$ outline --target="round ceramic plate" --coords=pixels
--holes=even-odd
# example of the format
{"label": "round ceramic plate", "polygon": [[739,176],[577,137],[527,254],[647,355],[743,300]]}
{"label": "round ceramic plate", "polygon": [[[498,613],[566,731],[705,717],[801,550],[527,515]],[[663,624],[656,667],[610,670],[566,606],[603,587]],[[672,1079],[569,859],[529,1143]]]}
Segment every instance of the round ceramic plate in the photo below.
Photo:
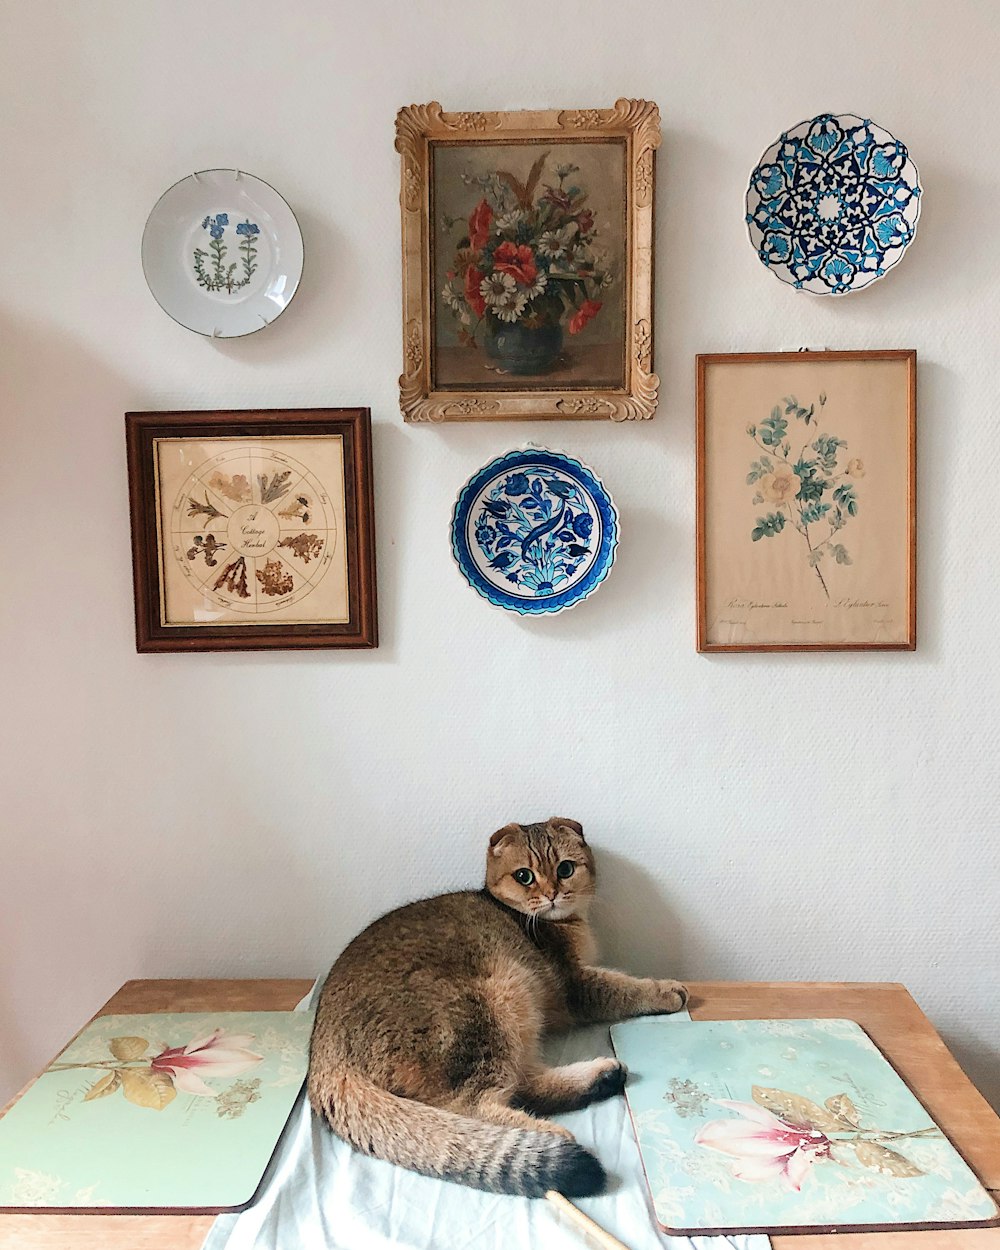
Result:
{"label": "round ceramic plate", "polygon": [[881,126],[856,116],[824,114],[796,126],[783,135],[764,153],[752,174],[746,197],[746,219],[750,240],[763,264],[785,283],[816,294],[839,295],[865,288],[896,264],[913,238],[919,216],[921,189],[917,170],[905,146]]}
{"label": "round ceramic plate", "polygon": [[619,534],[618,515],[610,495],[592,470],[567,455],[542,449],[511,451],[484,466],[463,486],[453,512],[451,529],[453,554],[464,577],[476,591],[494,605],[523,615],[555,613],[570,607],[589,596],[605,578],[614,560]]}
{"label": "round ceramic plate", "polygon": [[159,199],[148,218],[142,240],[142,263],[149,289],[165,312],[181,325],[204,335],[227,338],[248,335],[270,323],[284,310],[297,290],[303,263],[303,244],[298,224],[286,201],[267,183],[242,171],[218,169],[192,174],[172,186]]}

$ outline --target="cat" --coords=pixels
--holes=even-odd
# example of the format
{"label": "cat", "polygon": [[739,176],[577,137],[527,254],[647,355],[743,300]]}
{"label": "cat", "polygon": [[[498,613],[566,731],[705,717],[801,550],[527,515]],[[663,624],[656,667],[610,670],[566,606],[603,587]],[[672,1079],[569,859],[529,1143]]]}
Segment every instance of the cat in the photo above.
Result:
{"label": "cat", "polygon": [[593,966],[594,945],[585,915],[597,886],[594,858],[579,822],[555,817],[543,823],[506,825],[489,838],[485,888],[448,894],[408,904],[381,917],[354,939],[335,962],[321,991],[310,1046],[308,1094],[315,1113],[356,1150],[423,1174],[498,1193],[542,1197],[550,1188],[572,1197],[602,1192],[606,1178],[601,1162],[563,1127],[540,1117],[578,1109],[621,1093],[627,1076],[624,1066],[609,1057],[549,1069],[538,1056],[544,1030],[677,1011],[687,1002],[687,990],[674,980],[641,979]]}

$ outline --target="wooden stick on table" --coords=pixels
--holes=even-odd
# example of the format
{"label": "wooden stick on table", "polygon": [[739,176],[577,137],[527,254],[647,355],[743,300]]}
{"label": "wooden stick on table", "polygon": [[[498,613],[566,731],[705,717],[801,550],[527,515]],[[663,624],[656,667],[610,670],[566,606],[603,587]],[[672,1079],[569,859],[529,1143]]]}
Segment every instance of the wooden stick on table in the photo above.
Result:
{"label": "wooden stick on table", "polygon": [[589,1235],[606,1250],[630,1250],[623,1243],[609,1233],[576,1207],[560,1193],[550,1189],[545,1195],[546,1199],[558,1209],[581,1230]]}

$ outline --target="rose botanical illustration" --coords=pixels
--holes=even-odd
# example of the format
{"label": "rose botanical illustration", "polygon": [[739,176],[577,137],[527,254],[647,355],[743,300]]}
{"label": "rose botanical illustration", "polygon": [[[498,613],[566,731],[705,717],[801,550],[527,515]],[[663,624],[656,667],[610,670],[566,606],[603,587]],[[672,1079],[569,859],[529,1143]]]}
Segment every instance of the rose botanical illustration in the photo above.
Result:
{"label": "rose botanical illustration", "polygon": [[491,169],[477,176],[467,172],[461,179],[480,196],[466,218],[444,218],[445,232],[457,236],[441,297],[457,324],[459,342],[471,350],[483,347],[498,373],[545,373],[553,367],[562,352],[563,331],[576,336],[602,311],[605,290],[616,280],[609,258],[599,247],[595,213],[588,204],[588,190],[574,179],[580,168],[572,163],[559,164],[548,170],[549,151],[539,154],[523,182],[507,169]]}
{"label": "rose botanical illustration", "polygon": [[[846,458],[847,442],[831,433],[819,432],[818,421],[823,416],[828,397],[821,391],[816,402],[805,407],[793,396],[786,396],[772,408],[770,415],[760,422],[747,426],[747,433],[763,454],[751,463],[745,482],[756,487],[752,502],[769,508],[764,514],[758,515],[750,536],[753,542],[776,538],[787,529],[794,529],[805,542],[804,557],[815,573],[827,598],[831,597],[822,564],[851,565],[852,558],[838,535],[858,513],[857,483],[866,471],[861,458]],[[789,434],[790,419],[808,431],[800,449],[794,450],[798,439]]]}
{"label": "rose botanical illustration", "polygon": [[716,1100],[717,1105],[737,1113],[738,1118],[712,1120],[701,1127],[694,1139],[699,1146],[731,1156],[733,1176],[747,1182],[779,1181],[784,1188],[799,1191],[815,1165],[823,1162],[849,1167],[859,1164],[865,1169],[893,1178],[910,1178],[925,1175],[923,1170],[894,1147],[909,1139],[943,1136],[936,1126],[909,1132],[863,1126],[861,1114],[846,1092],[829,1097],[822,1106],[798,1094],[754,1085],[751,1092],[753,1101]]}
{"label": "rose botanical illustration", "polygon": [[[195,248],[193,255],[193,267],[196,280],[201,287],[210,292],[231,294],[248,285],[257,267],[256,260],[258,253],[256,238],[259,233],[259,226],[247,220],[236,224],[236,236],[243,240],[237,245],[242,261],[226,264],[228,247],[224,240],[225,232],[229,225],[229,217],[226,212],[205,216],[200,227],[210,233],[209,249]],[[241,264],[243,273],[241,278],[236,278],[236,271]],[[206,260],[211,266],[211,274],[205,267]]]}
{"label": "rose botanical illustration", "polygon": [[125,1099],[138,1106],[161,1111],[175,1098],[178,1090],[188,1094],[214,1098],[220,1095],[204,1080],[241,1076],[264,1058],[248,1048],[255,1038],[250,1034],[227,1034],[221,1027],[217,1029],[182,1046],[166,1047],[150,1057],[150,1042],[144,1038],[132,1036],[114,1037],[108,1043],[112,1059],[73,1063],[57,1063],[50,1066],[49,1072],[83,1069],[91,1069],[102,1073],[85,1095],[83,1101],[88,1102],[109,1096],[121,1089]]}

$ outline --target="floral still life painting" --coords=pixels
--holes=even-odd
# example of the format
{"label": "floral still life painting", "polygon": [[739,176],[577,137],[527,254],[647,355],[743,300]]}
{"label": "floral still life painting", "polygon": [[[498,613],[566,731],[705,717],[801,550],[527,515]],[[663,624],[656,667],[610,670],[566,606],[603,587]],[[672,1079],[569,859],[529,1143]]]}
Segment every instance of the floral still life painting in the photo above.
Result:
{"label": "floral still life painting", "polygon": [[625,420],[649,418],[655,410],[658,380],[652,369],[652,270],[655,152],[660,142],[659,110],[651,101],[620,99],[610,108],[446,113],[437,102],[403,107],[397,115],[396,146],[400,154],[403,261],[403,374],[400,379],[400,406],[407,421],[481,420],[540,417]]}
{"label": "floral still life painting", "polygon": [[[442,243],[440,264],[446,265],[439,299],[451,318],[458,344],[466,350],[454,354],[452,366],[445,365],[446,334],[439,329],[438,385],[473,380],[480,386],[497,385],[507,375],[547,375],[567,372],[569,360],[563,345],[600,317],[611,323],[603,337],[596,323],[587,338],[602,345],[600,365],[591,349],[592,382],[620,386],[623,360],[602,348],[621,340],[622,300],[611,292],[621,277],[623,232],[604,199],[616,186],[621,194],[622,159],[613,149],[579,146],[553,162],[551,150],[536,155],[522,179],[510,169],[491,167],[502,162],[519,167],[532,159],[534,148],[488,149],[489,168],[483,168],[483,153],[477,166],[454,171],[459,186],[471,192],[472,210],[455,216],[442,211],[437,229]],[[602,195],[595,197],[584,183],[574,157],[586,162]],[[435,158],[439,166],[449,161],[447,150]]]}
{"label": "floral still life painting", "polygon": [[304,1079],[312,1014],[303,1012],[263,1012],[255,1013],[185,1013],[98,1017],[67,1047],[0,1121],[0,1209],[185,1208],[231,1209],[248,1201],[253,1195]]}
{"label": "floral still life painting", "polygon": [[915,506],[916,356],[908,350],[717,355],[698,357],[698,471],[699,649],[703,651],[767,650],[908,649],[915,648]]}
{"label": "floral still life painting", "polygon": [[659,1223],[670,1232],[731,1232],[933,1226],[992,1222],[999,1216],[995,1202],[868,1036],[855,1022],[844,1020],[697,1021],[675,1026],[654,1017],[613,1025],[612,1037],[618,1057],[630,1068],[626,1096]]}

